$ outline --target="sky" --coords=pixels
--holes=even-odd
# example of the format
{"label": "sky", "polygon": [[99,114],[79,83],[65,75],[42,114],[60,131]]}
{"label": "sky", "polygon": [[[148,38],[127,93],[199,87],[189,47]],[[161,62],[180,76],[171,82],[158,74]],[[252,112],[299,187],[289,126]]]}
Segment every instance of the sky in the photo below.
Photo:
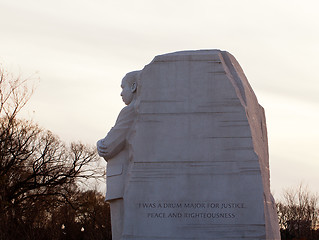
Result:
{"label": "sky", "polygon": [[268,129],[270,160],[271,188],[276,199],[284,189],[297,187],[301,183],[308,186],[309,190],[319,193],[319,153],[318,148],[319,124],[319,17],[318,12],[319,4],[318,0],[270,0],[266,1],[256,0],[133,0],[54,0],[0,0],[0,65],[17,76],[34,79],[37,87],[29,103],[24,109],[23,117],[31,118],[43,127],[52,131],[65,141],[81,141],[88,144],[95,144],[98,139],[103,138],[113,125],[119,112],[124,105],[120,98],[120,81],[127,72],[141,69],[157,55],[183,50],[214,49],[225,50],[233,54],[241,65],[260,103],[265,109]]}

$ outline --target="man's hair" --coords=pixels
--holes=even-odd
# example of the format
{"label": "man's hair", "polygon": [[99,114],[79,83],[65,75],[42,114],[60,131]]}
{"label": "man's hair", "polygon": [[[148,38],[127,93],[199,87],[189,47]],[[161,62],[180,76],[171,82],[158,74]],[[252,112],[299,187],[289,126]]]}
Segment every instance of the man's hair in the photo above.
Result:
{"label": "man's hair", "polygon": [[131,85],[135,82],[137,85],[138,75],[141,72],[139,71],[133,71],[131,72],[130,72],[125,75],[125,79],[128,84]]}

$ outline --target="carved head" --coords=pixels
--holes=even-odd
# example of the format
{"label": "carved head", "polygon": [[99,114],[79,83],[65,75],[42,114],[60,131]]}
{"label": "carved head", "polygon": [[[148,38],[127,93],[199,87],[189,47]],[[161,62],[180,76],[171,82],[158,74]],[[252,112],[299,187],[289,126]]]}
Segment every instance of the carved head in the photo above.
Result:
{"label": "carved head", "polygon": [[127,73],[123,79],[122,80],[121,86],[122,90],[121,94],[123,101],[126,105],[129,105],[131,103],[135,96],[135,93],[137,89],[137,83],[138,73],[141,71],[132,71],[134,72]]}

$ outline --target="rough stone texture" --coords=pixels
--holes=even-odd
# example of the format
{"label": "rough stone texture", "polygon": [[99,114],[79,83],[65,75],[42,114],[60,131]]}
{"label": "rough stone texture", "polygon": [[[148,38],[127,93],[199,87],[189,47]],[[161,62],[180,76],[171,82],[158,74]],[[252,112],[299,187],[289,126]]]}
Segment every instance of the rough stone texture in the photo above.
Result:
{"label": "rough stone texture", "polygon": [[228,52],[216,50],[202,50],[200,51],[186,51],[156,56],[153,61],[142,70],[138,84],[137,100],[135,106],[137,113],[131,145],[130,153],[133,158],[129,173],[129,178],[124,196],[124,226],[123,239],[263,239],[280,239],[278,223],[274,201],[270,193],[268,149],[264,109],[259,105],[255,95],[236,59]]}

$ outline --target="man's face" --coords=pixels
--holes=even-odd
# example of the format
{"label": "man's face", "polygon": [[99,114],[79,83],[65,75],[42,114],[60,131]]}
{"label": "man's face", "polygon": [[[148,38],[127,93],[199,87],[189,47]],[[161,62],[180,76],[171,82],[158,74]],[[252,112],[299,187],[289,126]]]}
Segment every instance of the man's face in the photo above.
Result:
{"label": "man's face", "polygon": [[134,94],[132,90],[132,87],[128,82],[126,77],[124,77],[122,81],[122,82],[121,86],[122,90],[121,94],[123,102],[127,105],[128,105],[132,102]]}

